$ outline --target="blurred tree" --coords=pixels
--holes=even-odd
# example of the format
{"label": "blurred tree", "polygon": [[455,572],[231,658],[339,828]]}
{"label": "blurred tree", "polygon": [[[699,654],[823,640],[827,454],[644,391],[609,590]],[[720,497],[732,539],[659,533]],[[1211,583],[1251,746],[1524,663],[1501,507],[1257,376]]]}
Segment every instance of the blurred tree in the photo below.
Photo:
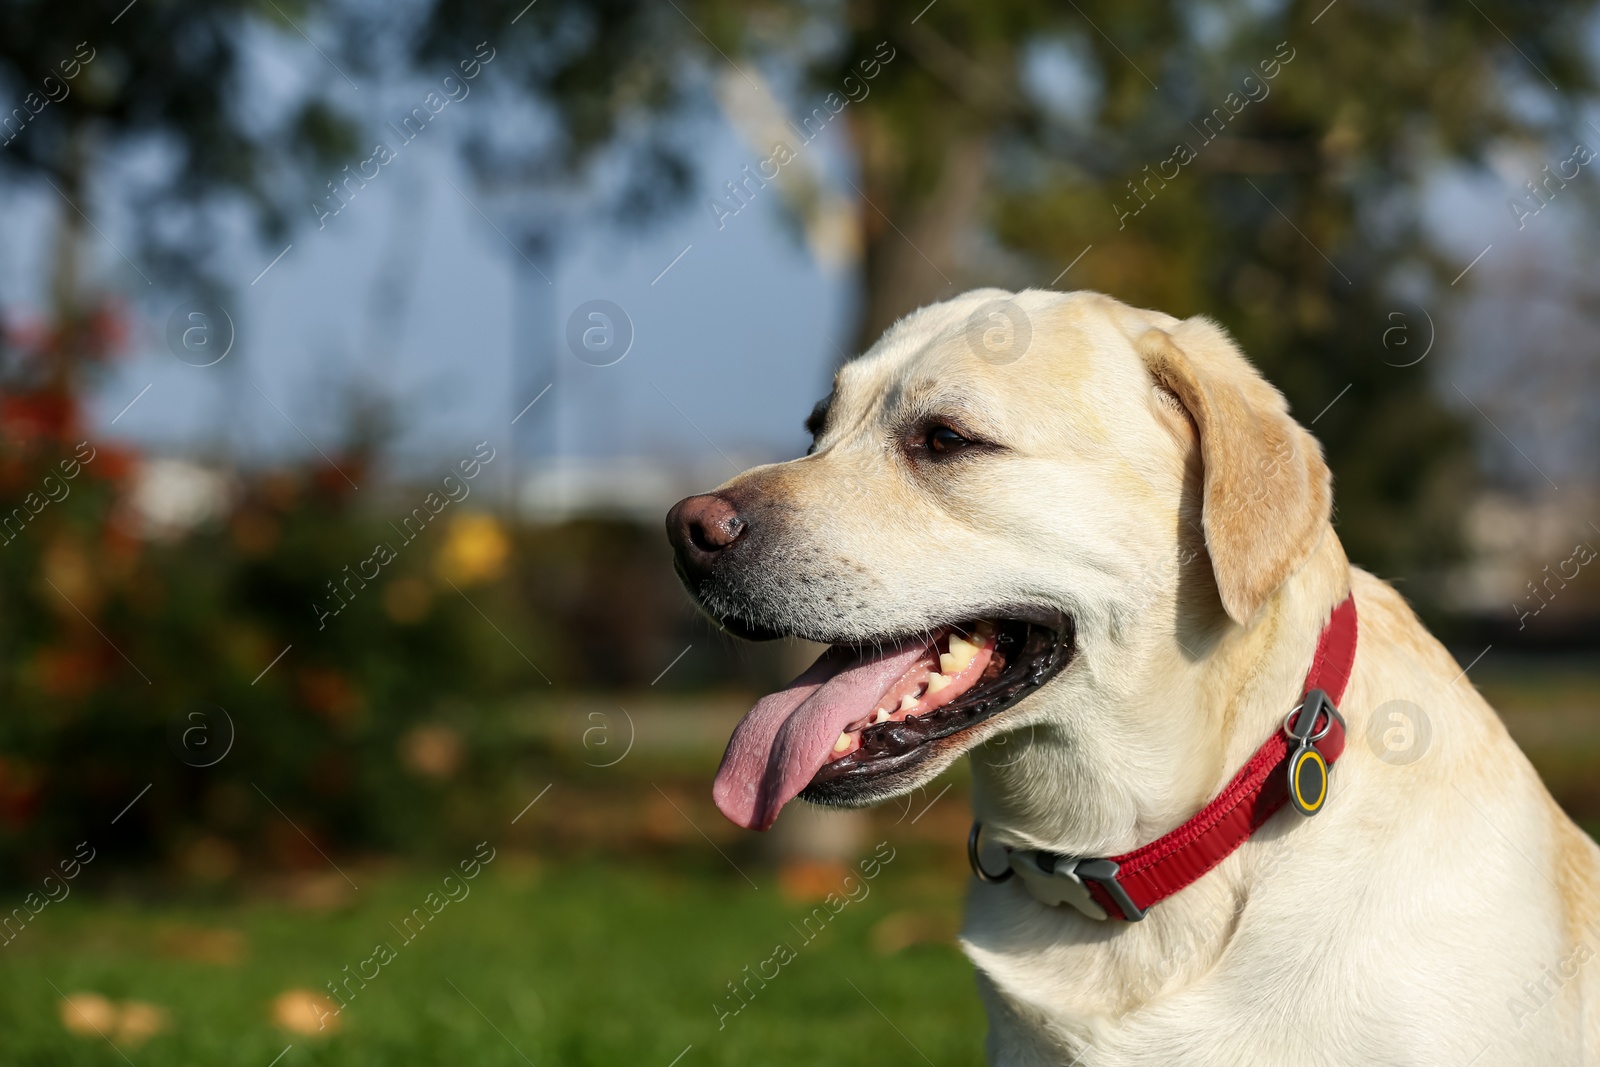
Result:
{"label": "blurred tree", "polygon": [[[81,247],[98,207],[93,181],[118,163],[118,198],[128,205],[138,239],[132,251],[147,272],[186,284],[204,283],[227,213],[243,204],[274,237],[286,229],[288,205],[305,199],[298,182],[306,164],[326,161],[351,149],[355,125],[324,93],[285,92],[247,55],[271,46],[261,31],[271,28],[298,41],[301,27],[316,25],[330,10],[319,0],[201,0],[181,4],[151,0],[125,7],[16,0],[0,6],[0,180],[51,183],[63,202],[52,260],[51,300],[58,312],[74,312],[85,298]],[[125,165],[138,155],[141,166]]]}
{"label": "blurred tree", "polygon": [[[1275,5],[941,3],[920,16],[853,4],[849,38],[816,73],[816,88],[839,84],[851,62],[884,37],[903,43],[913,62],[891,66],[868,101],[849,111],[861,172],[867,289],[860,343],[911,308],[987,277],[1014,284],[1046,285],[1074,261],[1063,282],[1182,316],[1204,312],[1221,320],[1323,441],[1338,482],[1338,526],[1353,560],[1412,580],[1410,596],[1433,600],[1473,481],[1469,434],[1431,388],[1435,363],[1396,368],[1411,357],[1382,345],[1392,310],[1404,312],[1419,352],[1427,329],[1410,296],[1443,311],[1446,286],[1466,264],[1445,260],[1421,225],[1427,185],[1447,165],[1481,166],[1496,146],[1545,147],[1577,134],[1577,102],[1595,86],[1581,32],[1593,3],[1440,5],[1312,2]],[[984,236],[1025,257],[1022,264],[982,256]]]}
{"label": "blurred tree", "polygon": [[[207,885],[262,867],[324,864],[318,849],[377,848],[422,853],[477,830],[528,761],[545,757],[542,719],[555,686],[676,688],[765,670],[720,648],[697,653],[663,681],[661,668],[711,637],[703,620],[687,618],[657,530],[610,522],[508,532],[485,513],[453,514],[368,584],[375,543],[404,543],[387,517],[425,499],[369,480],[367,463],[387,432],[383,409],[354,404],[347,448],[326,464],[292,471],[232,470],[220,513],[172,530],[150,519],[136,455],[91,437],[82,399],[87,378],[125,347],[129,317],[111,282],[85,265],[104,261],[134,280],[205,289],[216,284],[215,257],[242,214],[274,238],[311,219],[306,176],[350,163],[363,143],[346,75],[360,77],[367,98],[435,76],[425,59],[385,52],[426,8],[283,1],[184,3],[143,0],[104,11],[29,3],[0,5],[0,93],[17,107],[0,115],[0,182],[55,200],[46,309],[0,326],[0,705],[0,881],[36,875],[93,826],[104,863],[160,862]],[[535,97],[510,93],[464,144],[483,174],[526,188],[559,172],[497,125],[537,109]],[[651,213],[665,155],[646,148],[641,189],[617,191],[616,218]],[[577,165],[586,147],[627,139],[602,121],[553,157]],[[498,54],[499,69],[535,63],[542,49]],[[262,71],[285,58],[315,72],[310,78]],[[444,66],[489,54],[474,36]],[[138,237],[127,243],[105,217],[110,206]],[[129,265],[97,246],[113,233]],[[591,61],[574,81],[599,78],[605,64]],[[105,819],[141,797],[111,831]]]}
{"label": "blurred tree", "polygon": [[[164,1],[91,6],[19,0],[0,7],[0,187],[43,194],[53,209],[45,309],[29,319],[13,313],[0,326],[0,518],[0,698],[10,711],[0,729],[0,854],[10,875],[40,863],[142,781],[157,780],[152,806],[182,809],[196,799],[178,787],[187,768],[169,756],[161,724],[190,691],[249,707],[238,656],[191,659],[197,634],[235,640],[272,629],[252,624],[244,581],[209,580],[250,573],[249,560],[217,560],[151,550],[132,508],[132,452],[90,441],[82,400],[86,378],[125,346],[128,316],[112,282],[88,270],[109,227],[103,205],[115,200],[135,239],[114,244],[139,288],[161,281],[202,291],[216,288],[215,260],[231,222],[250,217],[269,234],[282,232],[307,165],[348,149],[354,127],[321,94],[283,91],[267,101],[267,76],[248,60],[273,46],[272,26],[287,38],[322,17],[314,2]],[[324,567],[349,546],[350,529],[336,519],[323,525]],[[145,837],[131,816],[119,829],[125,840]],[[177,836],[192,831],[180,816],[168,825]],[[169,671],[157,666],[172,654],[184,661]]]}
{"label": "blurred tree", "polygon": [[[79,397],[83,376],[118,352],[127,331],[126,314],[111,283],[84,270],[97,250],[85,242],[105,240],[148,287],[157,280],[211,295],[219,285],[214,261],[241,206],[271,236],[286,230],[288,205],[299,199],[308,165],[349,149],[356,126],[320,93],[279,90],[272,106],[262,103],[269,78],[246,55],[269,47],[261,32],[271,25],[287,35],[320,17],[318,0],[268,0],[265,10],[251,0],[129,4],[118,9],[19,0],[0,7],[0,187],[41,192],[54,204],[54,236],[48,254],[48,309],[36,322],[0,322],[0,386],[5,402],[0,428],[17,461],[22,453],[67,451],[80,437]],[[106,236],[102,200],[117,200],[136,239],[119,247]],[[114,197],[102,197],[110,178],[116,181]]]}
{"label": "blurred tree", "polygon": [[[1421,219],[1429,182],[1450,166],[1480,167],[1496,147],[1541,151],[1576,135],[1578,104],[1595,86],[1584,34],[1594,5],[1586,0],[1525,4],[1494,0],[1458,7],[1413,2],[1210,4],[947,0],[891,6],[870,0],[800,5],[677,0],[667,5],[619,0],[559,5],[445,0],[434,5],[417,39],[419,55],[442,59],[487,36],[520,53],[518,88],[541,101],[548,136],[519,145],[570,180],[611,144],[635,146],[631,206],[657,206],[684,191],[691,144],[642,135],[672,126],[637,121],[682,109],[696,75],[718,82],[721,100],[769,96],[768,80],[787,85],[789,149],[800,153],[812,130],[843,110],[862,290],[855,344],[861,349],[904,312],[978,284],[1087,287],[1180,315],[1208,313],[1225,323],[1323,441],[1339,483],[1340,530],[1355,561],[1416,580],[1407,592],[1426,603],[1453,551],[1460,510],[1475,481],[1468,433],[1430,387],[1436,361],[1409,366],[1382,342],[1399,310],[1423,347],[1419,298],[1437,312],[1461,266],[1433,247]],[[825,196],[792,197],[801,216],[825,209]]]}
{"label": "blurred tree", "polygon": [[493,74],[476,91],[497,95],[498,108],[477,108],[461,145],[480,177],[492,187],[530,193],[525,219],[552,232],[581,219],[635,224],[658,216],[687,192],[692,169],[681,120],[690,103],[692,45],[680,16],[670,6],[627,0],[589,0],[576,4],[530,4],[525,0],[425,0],[421,20],[405,28],[405,45],[418,69],[449,73],[484,42],[495,50]]}
{"label": "blurred tree", "polygon": [[[268,108],[244,59],[250,34],[272,25],[287,37],[331,25],[357,73],[407,59],[418,71],[449,68],[485,41],[498,51],[494,77],[480,83],[501,105],[472,112],[463,148],[487,184],[522,195],[523,244],[549,243],[570,220],[605,215],[631,225],[681,201],[691,186],[695,104],[710,79],[728,111],[753,98],[782,98],[795,153],[841,109],[855,173],[848,180],[862,284],[856,348],[908,310],[978,283],[1087,286],[1178,314],[1210,313],[1228,325],[1324,441],[1340,484],[1341,528],[1354,558],[1385,572],[1427,577],[1449,556],[1461,500],[1473,482],[1467,433],[1429,389],[1434,363],[1395,368],[1381,342],[1401,295],[1435,301],[1463,264],[1445,261],[1421,225],[1422,200],[1442,166],[1476,166],[1506,144],[1537,152],[1577,129],[1577,104],[1594,86],[1584,43],[1589,0],[1442,8],[1419,2],[1184,5],[941,0],[913,11],[866,1],[804,5],[602,0],[544,6],[516,0],[423,0],[399,9],[332,0],[213,0],[196,4],[145,3],[116,13],[22,1],[0,8],[0,91],[18,104],[0,119],[0,172],[47,177],[65,201],[52,265],[54,306],[68,313],[81,298],[80,251],[93,210],[90,177],[113,150],[160,144],[162,162],[130,185],[143,262],[169,275],[203,278],[219,210],[243,201],[269,230],[285,227],[307,162],[349,158],[359,126],[319,91]],[[790,200],[807,226],[839,200],[802,187]]]}

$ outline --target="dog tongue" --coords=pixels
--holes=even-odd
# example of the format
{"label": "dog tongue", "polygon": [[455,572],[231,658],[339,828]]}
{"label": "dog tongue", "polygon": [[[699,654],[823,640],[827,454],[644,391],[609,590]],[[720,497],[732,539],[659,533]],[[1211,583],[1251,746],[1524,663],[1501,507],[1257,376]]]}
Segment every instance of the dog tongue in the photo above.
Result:
{"label": "dog tongue", "polygon": [[844,727],[868,717],[884,694],[930,647],[920,639],[875,652],[833,645],[813,665],[782,690],[760,700],[735,727],[715,780],[712,796],[725,817],[744,828],[764,830],[771,826],[783,805],[799,794],[826,760]]}

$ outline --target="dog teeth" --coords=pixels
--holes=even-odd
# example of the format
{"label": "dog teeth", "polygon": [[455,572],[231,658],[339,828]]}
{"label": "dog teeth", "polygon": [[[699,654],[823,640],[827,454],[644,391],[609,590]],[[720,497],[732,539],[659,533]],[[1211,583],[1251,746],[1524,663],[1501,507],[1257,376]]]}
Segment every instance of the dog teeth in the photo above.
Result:
{"label": "dog teeth", "polygon": [[975,631],[980,638],[988,638],[993,636],[996,630],[995,624],[989,620],[979,620],[975,627]]}
{"label": "dog teeth", "polygon": [[908,712],[915,708],[918,703],[918,698],[914,695],[908,694],[902,698],[899,707],[899,711]]}
{"label": "dog teeth", "polygon": [[933,695],[947,687],[950,679],[939,673],[930,673],[927,680],[926,695]]}
{"label": "dog teeth", "polygon": [[851,747],[852,741],[848,732],[842,732],[832,748],[835,753],[844,753]]}
{"label": "dog teeth", "polygon": [[949,651],[939,656],[941,672],[945,675],[956,675],[969,666],[978,653],[980,646],[964,638],[959,634],[953,633],[949,639]]}
{"label": "dog teeth", "polygon": [[[874,723],[882,723],[888,721],[892,714],[887,710],[879,708],[876,713]],[[905,701],[902,701],[902,710],[904,710]]]}

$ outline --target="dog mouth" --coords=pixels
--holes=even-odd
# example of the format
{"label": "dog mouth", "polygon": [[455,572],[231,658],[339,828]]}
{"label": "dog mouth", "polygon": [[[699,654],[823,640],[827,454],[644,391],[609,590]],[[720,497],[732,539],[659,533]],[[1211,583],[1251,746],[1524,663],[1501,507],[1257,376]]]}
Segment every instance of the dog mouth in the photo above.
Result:
{"label": "dog mouth", "polygon": [[713,794],[718,807],[732,822],[750,829],[768,829],[784,805],[797,796],[821,802],[848,802],[882,794],[884,786],[934,757],[963,745],[957,738],[1015,705],[1064,668],[1072,656],[1072,628],[1064,617],[1047,623],[1016,618],[979,618],[942,626],[922,635],[867,644],[835,644],[785,688],[760,700],[736,727],[716,777]]}

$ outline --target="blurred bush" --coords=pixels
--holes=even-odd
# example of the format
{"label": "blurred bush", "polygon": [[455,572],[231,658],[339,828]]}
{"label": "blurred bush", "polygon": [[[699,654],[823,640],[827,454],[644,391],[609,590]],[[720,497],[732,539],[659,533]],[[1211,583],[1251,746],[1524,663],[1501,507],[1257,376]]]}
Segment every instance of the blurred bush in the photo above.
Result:
{"label": "blurred bush", "polygon": [[[0,500],[18,502],[0,518],[0,837],[2,869],[31,881],[87,837],[103,863],[220,884],[251,870],[324,866],[323,855],[365,850],[429,855],[481,839],[486,807],[502,803],[519,775],[552,758],[547,735],[526,725],[570,690],[646,689],[690,642],[712,652],[679,663],[658,689],[698,689],[715,682],[770,680],[772,656],[736,661],[689,609],[671,571],[660,531],[620,522],[586,521],[557,526],[517,526],[495,511],[488,494],[440,506],[439,482],[385,486],[372,470],[373,446],[351,447],[324,466],[213,473],[219,500],[206,519],[186,529],[152,523],[139,504],[152,467],[130,452],[88,440],[70,382],[22,374],[0,391],[0,433],[18,445],[0,456]],[[438,517],[400,529],[430,495]],[[375,574],[378,544],[393,552]],[[22,368],[49,364],[38,351]]]}

